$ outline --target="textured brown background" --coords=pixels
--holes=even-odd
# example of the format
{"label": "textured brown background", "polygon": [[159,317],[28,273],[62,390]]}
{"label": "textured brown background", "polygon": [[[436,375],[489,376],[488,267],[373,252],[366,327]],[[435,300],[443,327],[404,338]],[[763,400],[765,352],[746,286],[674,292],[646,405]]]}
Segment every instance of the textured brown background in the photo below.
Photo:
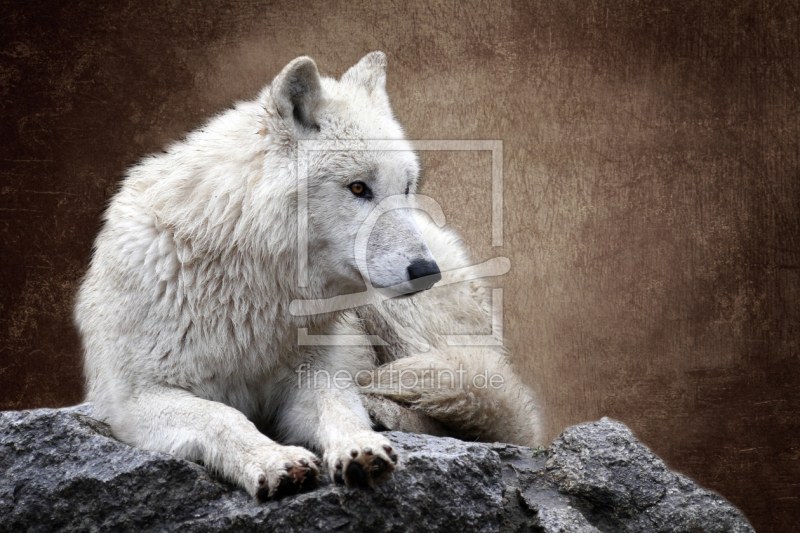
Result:
{"label": "textured brown background", "polygon": [[4,4],[0,25],[0,100],[2,119],[0,174],[1,310],[0,409],[68,405],[82,399],[78,344],[69,316],[76,285],[86,266],[101,212],[125,168],[238,99],[253,96],[288,60],[305,53],[315,58],[323,72],[338,76],[365,53],[379,48],[389,55],[388,91],[411,139],[503,139],[505,175],[505,248],[492,250],[487,182],[491,163],[487,153],[423,153],[428,192],[442,202],[450,223],[462,232],[479,260],[501,254],[512,258],[512,272],[499,281],[505,289],[506,335],[518,364],[546,402],[550,438],[567,425],[607,415],[622,420],[671,465],[740,505],[759,532],[788,530],[800,522],[800,188],[800,82],[798,3],[667,1],[442,2],[431,5],[414,2],[145,2]]}

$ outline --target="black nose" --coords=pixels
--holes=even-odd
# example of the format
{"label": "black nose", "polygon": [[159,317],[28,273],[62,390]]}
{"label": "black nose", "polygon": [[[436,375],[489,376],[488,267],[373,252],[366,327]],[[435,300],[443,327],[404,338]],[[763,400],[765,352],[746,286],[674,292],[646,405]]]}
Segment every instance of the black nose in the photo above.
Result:
{"label": "black nose", "polygon": [[409,275],[409,279],[415,292],[429,289],[442,278],[440,270],[435,261],[417,260],[410,264],[407,269]]}

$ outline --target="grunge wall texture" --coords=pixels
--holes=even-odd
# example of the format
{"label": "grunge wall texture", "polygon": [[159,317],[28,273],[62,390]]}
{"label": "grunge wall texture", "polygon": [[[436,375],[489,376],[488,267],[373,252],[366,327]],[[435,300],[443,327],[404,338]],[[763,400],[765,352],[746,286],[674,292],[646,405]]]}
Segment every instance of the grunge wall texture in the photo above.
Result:
{"label": "grunge wall texture", "polygon": [[337,76],[367,52],[380,48],[389,58],[388,90],[398,117],[412,139],[500,139],[504,142],[505,246],[491,248],[488,153],[421,153],[427,182],[423,190],[438,199],[479,260],[502,254],[512,259],[512,271],[495,282],[504,288],[506,336],[516,365],[545,401],[550,439],[567,425],[608,415],[626,423],[669,464],[740,505],[759,532],[778,531],[800,521],[800,137],[800,27],[797,2],[648,0],[640,1],[437,2],[168,2],[148,0],[106,3],[17,2],[3,4],[0,37],[0,240],[3,252],[0,279],[0,409],[69,405],[81,400],[79,344],[70,319],[74,290],[86,267],[102,211],[126,167],[177,138],[235,100],[252,96],[294,56],[310,54],[323,72]]}

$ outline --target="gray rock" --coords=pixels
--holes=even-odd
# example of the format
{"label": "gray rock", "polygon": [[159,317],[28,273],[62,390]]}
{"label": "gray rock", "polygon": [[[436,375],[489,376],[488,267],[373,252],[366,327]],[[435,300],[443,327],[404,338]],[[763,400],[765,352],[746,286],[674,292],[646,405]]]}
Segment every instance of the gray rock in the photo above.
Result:
{"label": "gray rock", "polygon": [[634,531],[752,531],[742,514],[720,497],[697,487],[691,480],[671,472],[621,424],[608,420],[576,426],[565,431],[547,452],[512,445],[468,443],[452,439],[393,433],[387,434],[404,458],[392,481],[374,490],[350,489],[334,485],[325,477],[316,491],[258,505],[245,492],[212,475],[201,466],[163,454],[134,449],[114,439],[105,425],[91,418],[92,406],[87,404],[72,408],[0,413],[0,531],[393,531],[449,531],[460,533],[477,531],[586,532]]}
{"label": "gray rock", "polygon": [[562,493],[570,495],[583,515],[600,531],[631,532],[647,531],[660,532],[694,532],[713,533],[754,531],[737,509],[715,493],[702,489],[687,477],[670,471],[664,462],[638,441],[625,425],[607,418],[598,421],[568,428],[555,441],[551,447],[551,455],[546,465],[547,474]]}

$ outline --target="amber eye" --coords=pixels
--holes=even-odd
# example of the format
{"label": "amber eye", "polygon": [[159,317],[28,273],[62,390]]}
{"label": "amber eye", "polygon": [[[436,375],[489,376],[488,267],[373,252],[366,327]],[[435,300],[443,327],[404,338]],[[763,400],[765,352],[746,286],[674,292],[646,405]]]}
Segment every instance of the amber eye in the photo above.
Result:
{"label": "amber eye", "polygon": [[368,199],[372,197],[371,191],[367,185],[360,181],[352,182],[348,187],[353,194],[358,197]]}

